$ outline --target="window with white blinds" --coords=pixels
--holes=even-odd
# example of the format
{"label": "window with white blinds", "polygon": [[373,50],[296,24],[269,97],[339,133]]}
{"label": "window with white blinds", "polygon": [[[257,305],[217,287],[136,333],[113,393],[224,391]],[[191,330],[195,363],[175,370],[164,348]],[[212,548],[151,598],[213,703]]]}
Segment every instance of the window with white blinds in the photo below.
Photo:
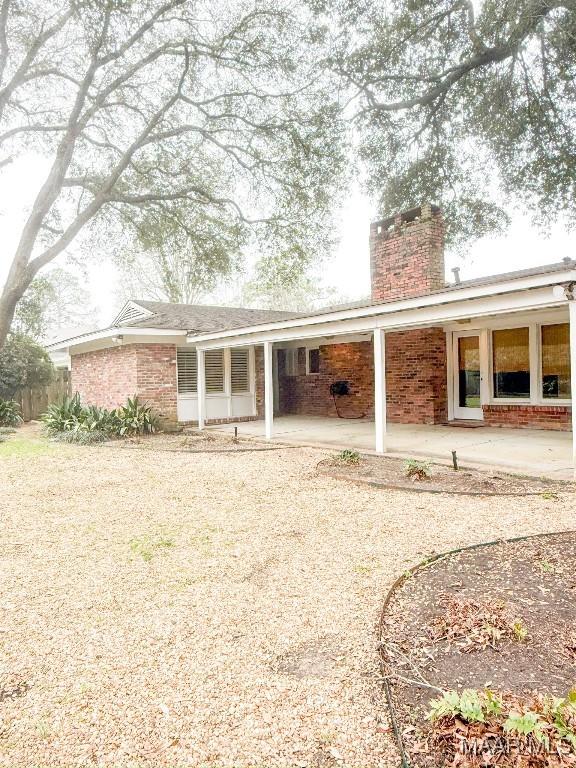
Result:
{"label": "window with white blinds", "polygon": [[224,393],[224,355],[223,350],[207,350],[204,355],[205,359],[205,371],[206,393]]}
{"label": "window with white blinds", "polygon": [[197,357],[195,349],[177,349],[177,368],[178,394],[197,393]]}
{"label": "window with white blinds", "polygon": [[231,393],[244,393],[249,392],[250,388],[249,373],[249,350],[246,348],[231,348]]}

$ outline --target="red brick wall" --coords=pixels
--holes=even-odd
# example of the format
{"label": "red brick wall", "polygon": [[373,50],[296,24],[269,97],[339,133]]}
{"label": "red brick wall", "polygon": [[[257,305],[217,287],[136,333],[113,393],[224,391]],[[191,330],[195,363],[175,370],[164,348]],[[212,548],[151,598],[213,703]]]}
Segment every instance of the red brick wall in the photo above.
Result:
{"label": "red brick wall", "polygon": [[[391,422],[408,423],[441,423],[447,420],[446,366],[445,334],[441,329],[433,328],[386,334],[387,417]],[[337,399],[342,415],[357,416],[364,414],[372,418],[374,411],[374,374],[372,341],[320,346],[320,374],[305,375],[305,349],[299,349],[298,376],[286,377],[283,362],[283,355],[279,356],[280,413],[306,415],[337,416],[333,399],[328,389],[334,380],[349,380],[352,395]]]}
{"label": "red brick wall", "polygon": [[304,348],[299,349],[298,376],[286,377],[283,362],[283,355],[279,354],[279,367],[280,401],[279,413],[285,413],[330,416],[337,416],[333,399],[329,391],[330,384],[336,380],[349,380],[352,395],[338,399],[338,406],[343,414],[352,416],[364,414],[373,415],[374,405],[373,386],[373,354],[371,341],[336,344],[320,346],[320,373],[306,375],[306,352]]}
{"label": "red brick wall", "polygon": [[571,431],[571,408],[567,406],[559,406],[511,405],[496,405],[483,405],[484,421],[488,426],[515,428],[528,428],[567,431]]}
{"label": "red brick wall", "polygon": [[164,422],[177,422],[177,384],[176,361],[176,347],[172,344],[142,344],[137,346],[137,392],[140,398],[152,406]]}
{"label": "red brick wall", "polygon": [[133,344],[78,354],[72,357],[72,392],[79,392],[82,402],[108,408],[115,408],[125,403],[127,398],[135,394],[152,406],[164,421],[176,422],[176,349],[174,345],[158,344]]}
{"label": "red brick wall", "polygon": [[386,334],[387,417],[391,422],[435,424],[447,422],[447,398],[446,337],[442,328],[427,328]]}
{"label": "red brick wall", "polygon": [[124,403],[126,399],[137,391],[137,360],[136,345],[128,345],[115,347],[73,355],[71,367],[71,388],[73,393],[78,392],[82,402],[88,405],[97,405],[101,407],[114,408]]}
{"label": "red brick wall", "polygon": [[370,255],[372,300],[378,302],[423,295],[442,288],[445,284],[444,267],[444,222],[439,209],[427,205],[370,225]]}

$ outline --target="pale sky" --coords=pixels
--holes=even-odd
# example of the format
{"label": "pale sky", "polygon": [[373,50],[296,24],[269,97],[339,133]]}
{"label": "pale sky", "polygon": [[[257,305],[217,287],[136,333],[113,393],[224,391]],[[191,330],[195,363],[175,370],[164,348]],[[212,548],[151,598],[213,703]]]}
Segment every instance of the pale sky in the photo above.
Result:
{"label": "pale sky", "polygon": [[[507,236],[500,238],[487,238],[474,244],[462,259],[446,253],[447,279],[452,280],[451,266],[460,266],[462,280],[559,261],[566,256],[576,257],[576,233],[570,233],[560,226],[554,227],[548,239],[532,227],[526,218],[516,215]],[[334,288],[339,296],[347,300],[352,300],[369,294],[369,259],[368,246],[369,224],[375,217],[375,211],[359,187],[352,187],[346,196],[346,202],[338,217],[340,242],[332,259],[324,264],[321,269],[322,281],[327,288]],[[40,158],[28,157],[6,168],[0,176],[0,283],[4,282],[26,209],[38,187],[45,161]],[[99,327],[110,323],[118,304],[116,293],[116,275],[114,267],[99,254],[88,268],[86,287],[90,294],[91,302],[99,309]],[[66,258],[59,258],[58,264],[66,267]]]}

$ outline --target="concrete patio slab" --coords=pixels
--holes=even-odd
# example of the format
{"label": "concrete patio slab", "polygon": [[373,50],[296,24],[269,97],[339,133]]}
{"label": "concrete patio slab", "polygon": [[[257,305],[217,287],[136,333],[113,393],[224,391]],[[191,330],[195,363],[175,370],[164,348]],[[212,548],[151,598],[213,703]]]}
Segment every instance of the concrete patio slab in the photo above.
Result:
{"label": "concrete patio slab", "polygon": [[[469,428],[447,425],[422,425],[388,424],[387,452],[397,455],[416,456],[451,461],[451,451],[456,450],[460,461],[535,476],[543,476],[572,481],[574,474],[572,463],[572,433],[542,430],[510,429],[487,427]],[[351,420],[309,416],[282,416],[274,418],[274,439],[286,443],[356,449],[372,452],[374,448],[374,422],[367,420]],[[255,421],[209,427],[218,430],[233,431],[236,426],[240,435],[264,437],[264,421]]]}

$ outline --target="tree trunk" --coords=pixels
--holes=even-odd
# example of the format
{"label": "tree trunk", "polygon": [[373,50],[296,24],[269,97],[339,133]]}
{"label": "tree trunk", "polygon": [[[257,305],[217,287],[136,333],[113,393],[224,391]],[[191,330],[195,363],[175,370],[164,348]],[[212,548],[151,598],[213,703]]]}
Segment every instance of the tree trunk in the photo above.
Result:
{"label": "tree trunk", "polygon": [[17,304],[26,290],[26,286],[21,288],[11,287],[9,283],[9,277],[0,298],[0,351],[4,345],[11,326]]}

